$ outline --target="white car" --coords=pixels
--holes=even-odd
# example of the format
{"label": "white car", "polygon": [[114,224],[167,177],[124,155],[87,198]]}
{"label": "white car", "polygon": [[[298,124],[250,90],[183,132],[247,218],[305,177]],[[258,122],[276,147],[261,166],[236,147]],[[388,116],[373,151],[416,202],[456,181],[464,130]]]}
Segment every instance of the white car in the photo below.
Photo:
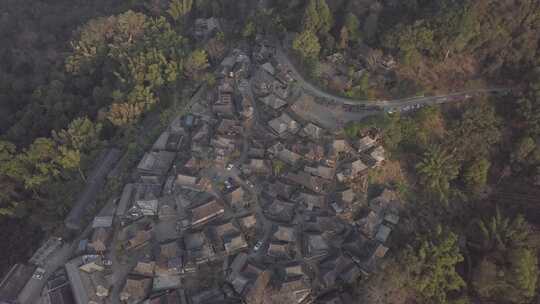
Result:
{"label": "white car", "polygon": [[46,271],[42,268],[40,267],[38,267],[35,271],[32,276],[32,278],[38,280],[42,280]]}
{"label": "white car", "polygon": [[113,262],[112,264],[112,260],[108,259],[103,259],[102,262],[104,266],[112,266]]}
{"label": "white car", "polygon": [[254,245],[253,250],[255,252],[256,252],[262,247],[263,243],[262,241],[259,241]]}
{"label": "white car", "polygon": [[230,171],[231,170],[234,168],[234,164],[228,164],[226,168],[226,170]]}

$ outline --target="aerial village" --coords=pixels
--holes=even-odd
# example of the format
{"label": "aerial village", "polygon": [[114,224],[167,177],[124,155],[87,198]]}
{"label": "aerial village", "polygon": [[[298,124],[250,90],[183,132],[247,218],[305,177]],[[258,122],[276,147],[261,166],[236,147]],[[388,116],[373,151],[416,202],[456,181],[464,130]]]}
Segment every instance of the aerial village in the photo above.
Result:
{"label": "aerial village", "polygon": [[307,101],[316,103],[312,97],[296,87],[288,68],[275,61],[273,48],[261,42],[252,56],[240,49],[233,49],[219,66],[216,87],[202,86],[192,99],[189,113],[175,118],[137,165],[134,182],[125,185],[121,196],[95,216],[89,238],[79,241],[76,255],[48,281],[42,295],[42,303],[75,303],[79,304],[118,303],[172,303],[185,304],[230,303],[264,304],[273,303],[323,303],[352,304],[350,286],[374,272],[388,250],[387,241],[399,221],[400,202],[395,193],[388,189],[368,201],[364,182],[369,171],[385,162],[385,152],[373,131],[354,143],[330,128],[321,125],[294,104]]}

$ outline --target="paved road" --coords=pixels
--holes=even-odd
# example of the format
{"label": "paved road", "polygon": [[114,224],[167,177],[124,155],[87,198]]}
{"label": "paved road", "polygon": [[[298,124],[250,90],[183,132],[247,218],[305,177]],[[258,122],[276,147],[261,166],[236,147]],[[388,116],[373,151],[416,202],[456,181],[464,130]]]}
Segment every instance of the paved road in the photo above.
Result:
{"label": "paved road", "polygon": [[[42,268],[46,270],[43,279],[39,280],[31,278],[18,296],[18,302],[22,304],[33,304],[38,303],[42,290],[50,276],[58,269],[62,267],[71,259],[79,244],[80,240],[88,238],[92,230],[92,222],[86,226],[86,227],[79,235],[78,237],[70,242],[66,242],[63,246],[59,248],[48,256]],[[112,214],[114,209],[115,204],[114,201],[109,201],[101,210],[99,214]]]}
{"label": "paved road", "polygon": [[65,220],[65,224],[68,229],[78,230],[81,229],[84,222],[84,218],[87,214],[90,206],[95,204],[98,196],[105,184],[108,173],[111,171],[121,156],[121,151],[114,148],[108,148],[103,152],[103,156],[99,158],[95,161],[95,168],[90,175],[86,183],[84,190],[79,195],[69,214],[68,215]]}
{"label": "paved road", "polygon": [[320,97],[337,103],[353,105],[378,106],[381,110],[390,111],[396,111],[407,110],[416,105],[423,105],[436,104],[467,99],[476,94],[489,94],[507,92],[509,88],[491,88],[472,90],[457,92],[445,95],[424,97],[415,97],[390,100],[357,100],[336,95],[324,91],[307,81],[297,70],[281,47],[276,47],[275,59],[281,64],[287,66],[293,77],[304,90],[314,96]]}
{"label": "paved road", "polygon": [[80,241],[81,240],[88,237],[91,231],[91,225],[87,225],[89,226],[74,240],[70,243],[67,243],[52,253],[47,259],[45,263],[42,267],[45,271],[43,279],[39,280],[32,278],[29,280],[21,292],[18,297],[18,302],[22,304],[33,304],[38,303],[42,290],[50,276],[59,268],[64,266],[68,261],[77,247]]}

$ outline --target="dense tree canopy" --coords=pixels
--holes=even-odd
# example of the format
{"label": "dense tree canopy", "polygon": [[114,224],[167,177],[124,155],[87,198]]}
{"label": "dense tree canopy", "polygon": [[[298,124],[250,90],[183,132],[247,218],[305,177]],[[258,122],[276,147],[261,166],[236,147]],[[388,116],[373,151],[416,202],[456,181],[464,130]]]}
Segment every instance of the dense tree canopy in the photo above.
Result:
{"label": "dense tree canopy", "polygon": [[493,299],[505,301],[509,303],[528,303],[535,294],[538,274],[537,254],[535,249],[530,248],[527,241],[530,231],[529,225],[521,215],[511,219],[503,216],[497,207],[495,216],[489,219],[477,221],[477,230],[473,230],[473,234],[470,238],[470,246],[475,250],[480,250],[479,261],[474,270],[473,277],[473,286],[480,297],[487,299]]}
{"label": "dense tree canopy", "polygon": [[454,291],[458,291],[465,286],[465,283],[456,271],[455,268],[457,264],[463,261],[463,257],[460,253],[457,235],[450,232],[444,232],[440,226],[433,233],[421,239],[416,247],[410,248],[405,251],[403,263],[411,278],[405,283],[418,292],[419,296],[428,302],[441,304],[448,303],[448,293]]}
{"label": "dense tree canopy", "polygon": [[452,153],[450,153],[438,146],[432,146],[425,152],[421,161],[416,165],[416,169],[420,178],[420,182],[426,187],[427,192],[435,198],[443,202],[448,201],[451,193],[450,182],[458,176],[459,172],[459,166]]}
{"label": "dense tree canopy", "polygon": [[[136,121],[138,117],[159,101],[159,94],[162,89],[177,82],[182,76],[184,71],[186,43],[184,38],[176,33],[164,17],[151,18],[141,13],[129,11],[120,15],[92,20],[81,29],[78,40],[74,42],[73,53],[66,61],[66,69],[76,75],[85,74],[92,75],[99,74],[115,83],[117,88],[112,96],[116,103],[110,107],[108,116],[113,123],[117,125],[130,124]],[[198,52],[188,58],[186,63],[189,68],[193,68],[193,60],[188,59],[200,57]],[[194,66],[202,70],[207,66]],[[190,3],[181,3],[182,6]]]}
{"label": "dense tree canopy", "polygon": [[301,33],[294,39],[292,47],[296,51],[305,59],[315,59],[319,56],[321,46],[317,37],[313,32],[308,30]]}
{"label": "dense tree canopy", "polygon": [[324,34],[329,32],[333,25],[334,21],[333,15],[328,6],[325,0],[309,0],[309,1],[306,7],[303,19],[303,30],[308,31],[319,34]]}

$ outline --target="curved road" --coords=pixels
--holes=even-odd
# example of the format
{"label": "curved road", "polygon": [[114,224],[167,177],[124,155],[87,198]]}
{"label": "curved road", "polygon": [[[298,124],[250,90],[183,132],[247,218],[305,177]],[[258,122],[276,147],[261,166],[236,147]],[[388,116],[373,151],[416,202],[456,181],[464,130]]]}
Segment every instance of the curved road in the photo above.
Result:
{"label": "curved road", "polygon": [[379,107],[382,110],[389,112],[405,110],[405,111],[415,107],[431,104],[437,104],[452,101],[467,99],[476,94],[502,93],[510,90],[507,88],[493,88],[469,90],[444,95],[423,97],[416,97],[388,100],[356,100],[328,93],[315,86],[308,81],[301,75],[285,53],[279,45],[276,49],[275,57],[279,63],[287,66],[293,77],[304,90],[312,95],[330,100],[334,102],[349,105]]}

